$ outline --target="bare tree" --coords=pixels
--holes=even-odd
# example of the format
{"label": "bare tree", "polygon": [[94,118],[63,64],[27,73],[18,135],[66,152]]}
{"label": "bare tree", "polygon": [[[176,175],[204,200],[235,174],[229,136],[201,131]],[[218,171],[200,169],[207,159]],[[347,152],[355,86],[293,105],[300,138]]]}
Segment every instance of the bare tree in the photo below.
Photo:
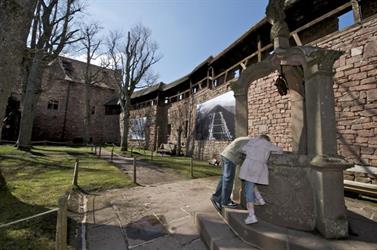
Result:
{"label": "bare tree", "polygon": [[57,58],[65,46],[81,40],[75,36],[79,29],[71,30],[73,20],[77,13],[81,11],[81,7],[78,0],[39,0],[37,4],[32,23],[29,38],[29,56],[26,64],[25,77],[25,83],[22,104],[22,111],[18,141],[18,148],[24,150],[29,150],[31,146],[31,140],[33,123],[35,115],[36,107],[38,101],[41,93],[41,84],[44,71],[48,64]]}
{"label": "bare tree", "polygon": [[[102,28],[97,24],[90,24],[82,27],[80,37],[83,37],[83,40],[81,40],[81,44],[85,53],[86,59],[85,74],[84,78],[85,86],[85,105],[84,128],[84,143],[89,143],[91,120],[91,86],[100,81],[103,80],[102,70],[103,69],[99,67],[94,67],[91,65],[94,60],[98,59],[101,55],[99,52],[102,40],[98,38],[98,34]],[[102,67],[108,66],[102,64]]]}
{"label": "bare tree", "polygon": [[170,117],[171,123],[175,130],[176,130],[177,148],[177,155],[180,155],[182,150],[182,135],[184,132],[184,136],[187,136],[188,131],[189,115],[190,117],[189,111],[190,113],[190,104],[188,99],[182,101],[181,102],[178,107],[174,112],[170,113]]}
{"label": "bare tree", "polygon": [[144,84],[149,84],[156,80],[155,74],[151,71],[151,66],[158,62],[162,58],[158,53],[158,44],[151,39],[151,30],[140,24],[133,27],[127,34],[127,36],[124,41],[119,34],[112,34],[109,43],[108,55],[111,62],[110,64],[114,70],[115,74],[115,78],[118,84],[119,96],[119,100],[122,112],[121,117],[121,150],[125,152],[128,148],[128,142],[129,122],[131,102],[131,96],[137,86]]}
{"label": "bare tree", "polygon": [[5,112],[8,100],[13,87],[20,81],[22,59],[25,53],[27,39],[31,23],[33,16],[33,12],[37,2],[37,0],[0,0],[0,81],[0,140],[2,133],[2,122],[5,115]]}

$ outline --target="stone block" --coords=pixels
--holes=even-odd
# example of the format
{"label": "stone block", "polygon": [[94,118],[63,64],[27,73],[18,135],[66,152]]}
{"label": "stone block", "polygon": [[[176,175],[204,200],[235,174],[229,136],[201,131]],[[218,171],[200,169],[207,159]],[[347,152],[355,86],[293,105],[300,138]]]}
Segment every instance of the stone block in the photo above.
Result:
{"label": "stone block", "polygon": [[371,181],[372,180],[368,177],[355,177],[355,181],[357,182],[366,183],[370,183]]}
{"label": "stone block", "polygon": [[351,51],[351,56],[354,57],[352,56],[362,55],[363,51],[363,46],[359,46],[359,47],[352,48]]}
{"label": "stone block", "polygon": [[377,100],[377,89],[371,89],[373,90],[368,90],[367,93],[367,101],[370,102]]}

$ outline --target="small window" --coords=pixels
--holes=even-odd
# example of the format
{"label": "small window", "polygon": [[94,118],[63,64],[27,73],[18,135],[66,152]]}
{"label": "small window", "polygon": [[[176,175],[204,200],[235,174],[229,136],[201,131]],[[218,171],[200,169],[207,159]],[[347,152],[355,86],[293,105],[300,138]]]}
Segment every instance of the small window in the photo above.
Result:
{"label": "small window", "polygon": [[343,14],[338,17],[338,30],[340,31],[345,29],[350,26],[354,24],[354,22],[353,11],[351,10]]}
{"label": "small window", "polygon": [[65,71],[69,76],[71,76],[73,72],[73,68],[72,63],[67,61],[63,61],[62,64]]}
{"label": "small window", "polygon": [[92,106],[91,109],[91,114],[94,115],[95,113],[95,106]]}
{"label": "small window", "polygon": [[171,134],[171,124],[168,124],[167,129],[167,135],[170,136]]}
{"label": "small window", "polygon": [[241,70],[239,69],[237,69],[234,73],[234,78],[239,78]]}
{"label": "small window", "polygon": [[110,106],[105,106],[105,115],[119,115],[121,112],[121,107],[116,105],[112,105]]}
{"label": "small window", "polygon": [[50,110],[58,110],[58,103],[60,103],[56,100],[49,100],[48,103],[47,109]]}

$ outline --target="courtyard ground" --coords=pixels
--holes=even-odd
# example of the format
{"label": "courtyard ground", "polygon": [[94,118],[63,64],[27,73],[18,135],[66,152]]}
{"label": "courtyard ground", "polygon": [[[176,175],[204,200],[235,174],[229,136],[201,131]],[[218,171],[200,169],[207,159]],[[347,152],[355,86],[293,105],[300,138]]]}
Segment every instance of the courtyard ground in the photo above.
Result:
{"label": "courtyard ground", "polygon": [[[137,168],[140,173],[149,173],[137,179],[141,184],[132,188],[111,190],[86,196],[85,203],[87,218],[85,225],[86,236],[81,244],[87,249],[94,250],[135,249],[139,250],[156,249],[188,249],[203,250],[207,248],[201,239],[195,223],[195,214],[200,213],[216,213],[209,199],[215,188],[219,177],[214,177],[186,180],[173,178],[167,182],[154,172],[154,167],[145,163],[138,162]],[[345,203],[354,216],[353,221],[373,220],[377,223],[377,204],[373,202],[347,198]],[[132,169],[128,160],[116,154],[114,158],[114,163],[128,174],[132,175]],[[368,231],[369,237],[377,227],[359,228],[355,226],[355,231]],[[109,160],[110,155],[108,151],[102,151],[102,157]],[[256,249],[250,246],[241,249]],[[171,175],[164,170],[167,176]],[[362,222],[355,225],[364,225]]]}
{"label": "courtyard ground", "polygon": [[[134,185],[128,177],[111,164],[92,155],[89,147],[59,147],[39,146],[35,147],[29,152],[18,151],[14,146],[0,146],[0,169],[8,183],[8,190],[0,190],[0,224],[4,224],[55,208],[59,197],[64,194],[71,184],[74,164],[76,159],[80,160],[79,181],[80,191],[87,192],[100,191],[130,186]],[[54,249],[56,221],[56,212],[48,215],[5,228],[0,228],[0,249]]]}

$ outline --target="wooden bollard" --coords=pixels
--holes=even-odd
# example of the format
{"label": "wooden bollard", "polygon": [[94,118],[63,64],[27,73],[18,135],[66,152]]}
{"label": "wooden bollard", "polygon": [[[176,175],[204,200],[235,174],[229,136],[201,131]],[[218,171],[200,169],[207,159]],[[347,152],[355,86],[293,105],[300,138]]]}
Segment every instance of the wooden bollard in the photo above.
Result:
{"label": "wooden bollard", "polygon": [[191,155],[190,160],[190,166],[191,178],[194,178],[193,167],[193,158]]}
{"label": "wooden bollard", "polygon": [[97,155],[97,146],[94,146],[94,154]]}
{"label": "wooden bollard", "polygon": [[67,248],[67,198],[68,197],[64,196],[58,200],[59,209],[57,213],[56,235],[56,245],[55,249],[58,250],[66,250]]}
{"label": "wooden bollard", "polygon": [[136,184],[137,183],[136,180],[136,159],[134,156],[133,161],[133,183]]}
{"label": "wooden bollard", "polygon": [[74,172],[73,176],[72,185],[77,186],[78,184],[77,185],[78,180],[79,164],[79,159],[76,159],[75,165],[74,168]]}
{"label": "wooden bollard", "polygon": [[99,146],[99,157],[101,157],[101,154],[102,146]]}
{"label": "wooden bollard", "polygon": [[111,151],[111,161],[113,161],[114,150],[114,146]]}

